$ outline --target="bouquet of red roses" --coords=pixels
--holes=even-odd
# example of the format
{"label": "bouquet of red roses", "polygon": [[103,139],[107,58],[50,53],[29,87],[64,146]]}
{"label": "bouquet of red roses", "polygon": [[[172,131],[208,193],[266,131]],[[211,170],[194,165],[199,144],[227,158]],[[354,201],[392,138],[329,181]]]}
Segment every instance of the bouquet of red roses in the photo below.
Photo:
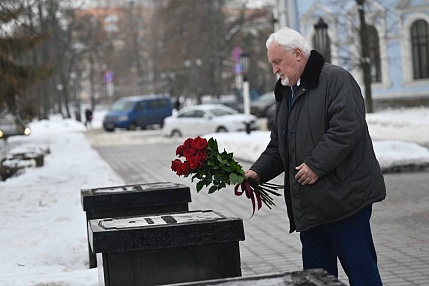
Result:
{"label": "bouquet of red roses", "polygon": [[254,215],[256,202],[259,210],[263,202],[270,210],[274,202],[270,195],[281,196],[275,191],[284,187],[283,186],[267,183],[260,183],[247,179],[241,165],[233,159],[233,154],[225,151],[221,152],[218,151],[218,145],[216,140],[212,138],[208,140],[200,137],[189,138],[184,141],[183,145],[178,146],[176,150],[176,155],[185,158],[185,160],[176,159],[172,161],[171,168],[177,175],[187,177],[192,175],[192,183],[195,178],[199,180],[196,186],[198,192],[204,187],[209,187],[209,194],[224,188],[228,185],[235,185],[235,194],[239,196],[245,193],[247,198],[251,199],[253,208],[252,216]]}

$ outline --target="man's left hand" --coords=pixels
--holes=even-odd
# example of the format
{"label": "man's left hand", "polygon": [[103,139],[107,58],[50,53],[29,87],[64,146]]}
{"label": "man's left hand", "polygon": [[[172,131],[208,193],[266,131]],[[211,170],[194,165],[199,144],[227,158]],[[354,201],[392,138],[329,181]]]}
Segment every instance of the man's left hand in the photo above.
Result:
{"label": "man's left hand", "polygon": [[319,177],[318,176],[309,166],[304,163],[303,163],[297,167],[296,166],[296,170],[298,170],[298,172],[295,176],[295,177],[301,185],[313,184],[317,181]]}

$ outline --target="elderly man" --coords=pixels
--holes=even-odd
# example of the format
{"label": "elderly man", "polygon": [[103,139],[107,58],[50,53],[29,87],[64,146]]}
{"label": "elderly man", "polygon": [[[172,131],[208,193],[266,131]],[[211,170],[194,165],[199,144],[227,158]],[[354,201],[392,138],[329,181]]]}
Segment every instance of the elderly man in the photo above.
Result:
{"label": "elderly man", "polygon": [[323,268],[338,278],[337,257],[349,278],[350,285],[382,285],[377,265],[377,259],[370,226],[372,204],[385,199],[386,189],[382,173],[374,152],[366,121],[364,100],[359,87],[352,75],[342,68],[325,62],[323,56],[316,51],[310,49],[308,44],[298,32],[289,28],[283,28],[270,36],[266,43],[268,59],[279,79],[275,86],[276,114],[271,131],[271,139],[266,149],[246,173],[247,178],[265,182],[285,172],[285,198],[290,225],[290,232],[297,231],[301,234],[303,269]]}

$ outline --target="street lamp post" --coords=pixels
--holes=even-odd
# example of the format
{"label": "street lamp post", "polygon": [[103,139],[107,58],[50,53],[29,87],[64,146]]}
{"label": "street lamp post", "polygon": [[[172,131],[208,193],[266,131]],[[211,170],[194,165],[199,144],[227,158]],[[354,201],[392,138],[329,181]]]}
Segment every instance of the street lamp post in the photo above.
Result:
{"label": "street lamp post", "polygon": [[59,83],[56,86],[57,92],[58,90],[57,96],[58,94],[58,110],[60,114],[64,117],[62,109],[62,94],[61,94],[63,89],[63,85]]}
{"label": "street lamp post", "polygon": [[[240,56],[240,62],[242,70],[243,80],[243,100],[244,114],[247,116],[251,115],[250,114],[250,91],[248,78],[249,68],[249,56],[247,53],[243,52]],[[245,125],[245,129],[247,134],[250,134],[251,130],[250,125],[251,124],[247,119],[244,123]]]}

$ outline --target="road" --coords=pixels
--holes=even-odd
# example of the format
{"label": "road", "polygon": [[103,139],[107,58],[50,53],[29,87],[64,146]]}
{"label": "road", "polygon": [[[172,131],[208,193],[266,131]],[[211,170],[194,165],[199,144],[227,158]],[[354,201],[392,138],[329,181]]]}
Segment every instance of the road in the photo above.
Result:
{"label": "road", "polygon": [[[271,209],[264,207],[251,218],[251,203],[244,197],[235,197],[232,187],[210,195],[203,190],[198,194],[189,179],[177,177],[170,169],[170,161],[175,158],[175,149],[183,140],[160,137],[159,130],[106,133],[96,130],[86,133],[91,143],[101,156],[127,184],[159,182],[169,181],[183,183],[191,187],[192,199],[189,209],[223,209],[243,219],[246,238],[240,245],[243,276],[301,270],[301,264],[299,234],[288,234],[288,223],[283,198],[275,198],[276,206]],[[384,174],[387,187],[387,199],[374,205],[372,217],[372,229],[378,254],[379,266],[384,285],[389,286],[429,285],[429,201],[428,172],[406,173]],[[341,270],[339,280],[348,285],[347,278]],[[248,162],[240,162],[244,168],[250,167]],[[278,177],[273,181],[282,184],[282,177]]]}

